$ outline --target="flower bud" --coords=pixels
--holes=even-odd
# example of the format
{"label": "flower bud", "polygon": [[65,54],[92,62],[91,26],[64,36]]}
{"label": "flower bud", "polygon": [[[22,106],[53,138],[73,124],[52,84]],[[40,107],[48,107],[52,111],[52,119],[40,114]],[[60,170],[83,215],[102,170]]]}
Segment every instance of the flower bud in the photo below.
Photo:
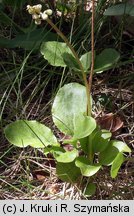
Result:
{"label": "flower bud", "polygon": [[29,5],[27,5],[27,9],[28,11],[31,6]]}
{"label": "flower bud", "polygon": [[40,15],[36,14],[32,14],[32,19],[36,20],[40,18]]}
{"label": "flower bud", "polygon": [[40,4],[36,5],[33,6],[27,5],[27,9],[30,15],[31,14],[37,14],[35,13],[40,14],[42,7],[42,5]]}
{"label": "flower bud", "polygon": [[41,14],[41,18],[44,20],[45,20],[49,17],[48,16],[45,11]]}
{"label": "flower bud", "polygon": [[41,12],[42,6],[43,5],[39,4],[34,6],[33,7],[35,11],[35,13],[39,13],[38,14]]}
{"label": "flower bud", "polygon": [[44,12],[49,16],[51,16],[53,12],[51,9],[48,9]]}
{"label": "flower bud", "polygon": [[28,5],[27,4],[27,9],[29,14],[33,14],[34,12],[34,10],[32,6]]}
{"label": "flower bud", "polygon": [[41,20],[40,19],[36,19],[35,22],[36,25],[40,25],[41,24]]}

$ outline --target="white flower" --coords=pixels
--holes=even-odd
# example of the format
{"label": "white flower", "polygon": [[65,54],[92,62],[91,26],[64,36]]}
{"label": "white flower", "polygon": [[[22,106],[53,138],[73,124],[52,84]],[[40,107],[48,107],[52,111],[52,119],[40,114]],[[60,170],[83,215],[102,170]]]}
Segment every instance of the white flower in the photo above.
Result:
{"label": "white flower", "polygon": [[28,5],[27,6],[28,13],[32,15],[32,19],[35,20],[35,24],[39,25],[40,23],[41,25],[41,20],[47,20],[49,15],[50,16],[51,16],[53,12],[52,11],[51,9],[48,9],[43,12],[43,13],[41,12],[42,8],[42,5],[40,4],[36,5],[32,6]]}
{"label": "white flower", "polygon": [[32,6],[28,5],[27,4],[27,9],[29,14],[33,14],[34,12],[34,10]]}
{"label": "white flower", "polygon": [[40,18],[40,15],[36,14],[32,14],[32,19],[36,20]]}
{"label": "white flower", "polygon": [[36,25],[40,25],[41,24],[41,20],[40,19],[36,19],[35,22]]}
{"label": "white flower", "polygon": [[36,11],[34,12],[39,14],[41,12],[42,6],[43,5],[40,4],[33,6],[33,9]]}
{"label": "white flower", "polygon": [[51,9],[48,9],[44,12],[49,16],[51,16],[53,12]]}
{"label": "white flower", "polygon": [[29,5],[27,5],[27,9],[28,11],[31,6]]}
{"label": "white flower", "polygon": [[42,13],[41,12],[41,17],[43,20],[47,20],[48,16],[45,11]]}
{"label": "white flower", "polygon": [[35,13],[40,14],[42,7],[42,5],[40,4],[36,5],[33,6],[27,5],[27,9],[30,15],[31,14],[37,14]]}

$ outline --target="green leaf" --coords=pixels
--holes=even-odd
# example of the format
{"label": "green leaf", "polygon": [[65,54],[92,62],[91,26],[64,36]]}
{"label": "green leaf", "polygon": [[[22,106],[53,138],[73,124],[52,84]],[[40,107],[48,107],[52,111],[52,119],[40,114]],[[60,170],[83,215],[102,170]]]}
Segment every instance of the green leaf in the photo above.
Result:
{"label": "green leaf", "polygon": [[88,183],[88,185],[86,187],[84,194],[86,196],[91,196],[95,194],[96,190],[96,185],[93,183]]}
{"label": "green leaf", "polygon": [[9,142],[19,147],[25,147],[29,145],[35,148],[43,148],[50,145],[59,146],[59,145],[56,138],[50,129],[44,125],[36,121],[20,120],[17,121],[12,123],[7,126],[6,127],[4,131],[6,137]]}
{"label": "green leaf", "polygon": [[134,4],[127,3],[125,4],[120,4],[114,5],[108,8],[104,13],[104,15],[109,16],[120,16],[125,14],[127,15],[134,16]]}
{"label": "green leaf", "polygon": [[70,139],[67,139],[63,140],[63,143],[66,144],[70,144],[74,146],[76,149],[77,145],[77,141],[79,140],[73,140],[71,136]]}
{"label": "green leaf", "polygon": [[56,34],[49,32],[43,29],[37,29],[30,32],[23,34],[18,34],[15,38],[11,40],[4,38],[0,38],[0,47],[7,48],[14,48],[19,47],[23,48],[27,50],[32,50],[39,49],[41,43],[44,41],[56,40],[57,36]]}
{"label": "green leaf", "polygon": [[111,48],[106,48],[108,49],[104,49],[100,54],[96,56],[95,61],[95,71],[96,73],[100,73],[108,69],[112,66],[116,64],[120,57],[120,55],[116,50]]}
{"label": "green leaf", "polygon": [[118,172],[118,170],[119,170],[121,166],[124,161],[124,157],[122,153],[119,153],[114,160],[112,164],[111,170],[110,173],[112,178],[115,178],[117,176]]}
{"label": "green leaf", "polygon": [[88,151],[88,139],[86,139],[86,142],[82,139],[87,137],[95,130],[96,126],[96,122],[94,118],[87,116],[82,115],[84,114],[80,114],[75,117],[74,118],[73,124],[74,126],[73,137],[72,137],[68,140],[64,140],[64,143],[70,143],[74,146],[76,147],[78,139],[80,142],[81,146],[85,153],[89,152]]}
{"label": "green leaf", "polygon": [[[73,69],[73,70],[81,72],[79,71],[81,70],[79,65],[75,58],[72,54],[68,53],[64,53],[63,56],[64,61],[68,67]],[[87,72],[91,65],[91,52],[89,52],[85,53],[85,54],[81,56],[80,60],[83,66],[85,72]]]}
{"label": "green leaf", "polygon": [[118,154],[119,153],[118,149],[111,145],[109,141],[109,146],[102,152],[101,152],[99,156],[99,160],[100,164],[105,165],[110,165],[114,160]]}
{"label": "green leaf", "polygon": [[70,7],[70,4],[60,1],[56,1],[56,9],[61,12],[65,15],[66,14],[70,11],[71,11],[72,7],[71,8],[72,4]]}
{"label": "green leaf", "polygon": [[[110,131],[109,133],[109,131],[104,129],[105,130],[97,130],[92,138],[93,148],[94,153],[101,152],[105,150],[108,146],[110,139],[112,135]],[[92,134],[91,135],[92,137]]]}
{"label": "green leaf", "polygon": [[111,142],[113,146],[117,148],[119,152],[131,152],[131,150],[124,142],[116,140],[112,140]]}
{"label": "green leaf", "polygon": [[73,55],[69,53],[63,53],[62,57],[63,55],[63,59],[66,65],[67,66],[72,69],[76,71],[80,71],[80,68],[78,63]]}
{"label": "green leaf", "polygon": [[69,163],[57,163],[56,170],[56,172],[60,180],[61,179],[63,181],[70,182],[72,183],[77,182],[78,178],[79,179],[81,175],[80,169],[76,167],[75,163],[73,162]]}
{"label": "green leaf", "polygon": [[104,151],[100,153],[99,158],[99,162],[104,165],[107,165],[112,164],[116,157],[117,157],[118,153],[127,152],[131,152],[131,150],[124,142],[116,140],[111,140],[108,145],[108,146]]}
{"label": "green leaf", "polygon": [[91,50],[90,52],[88,52],[82,55],[80,59],[81,62],[86,73],[91,66],[92,56]]}
{"label": "green leaf", "polygon": [[56,157],[56,159],[58,162],[65,163],[69,163],[73,161],[74,161],[74,159],[78,156],[78,152],[75,148],[74,150],[65,152],[66,153],[63,153]]}
{"label": "green leaf", "polygon": [[76,140],[81,139],[85,137],[86,137],[91,134],[96,127],[96,123],[95,119],[89,116],[85,116],[81,114],[82,115],[75,116],[74,121],[74,135],[72,139]]}
{"label": "green leaf", "polygon": [[102,167],[99,165],[91,165],[89,164],[89,160],[86,158],[82,156],[81,156],[77,158],[75,162],[76,166],[80,168],[82,175],[88,177],[94,175],[97,171],[98,173],[98,170]]}
{"label": "green leaf", "polygon": [[55,66],[65,67],[66,66],[66,62],[65,64],[63,56],[64,53],[68,53],[72,54],[71,50],[70,49],[66,44],[66,43],[54,41],[49,41],[51,42],[46,42],[42,43],[41,50],[40,50],[42,55],[43,55],[45,59],[49,62],[50,65]]}
{"label": "green leaf", "polygon": [[52,114],[53,120],[56,126],[64,133],[73,136],[74,132],[74,118],[75,118],[80,115],[86,113],[87,107],[87,103],[86,90],[85,86],[81,85],[77,83],[70,83],[68,84],[63,86],[58,92],[54,100],[54,102],[52,108]]}
{"label": "green leaf", "polygon": [[84,137],[86,138],[83,138],[79,140],[80,142],[81,147],[85,154],[88,154],[88,147],[89,137]]}
{"label": "green leaf", "polygon": [[58,146],[49,146],[43,150],[43,152],[47,157],[47,154],[52,153],[54,157],[55,159],[57,155],[59,156],[61,154],[65,152],[65,151],[62,147]]}

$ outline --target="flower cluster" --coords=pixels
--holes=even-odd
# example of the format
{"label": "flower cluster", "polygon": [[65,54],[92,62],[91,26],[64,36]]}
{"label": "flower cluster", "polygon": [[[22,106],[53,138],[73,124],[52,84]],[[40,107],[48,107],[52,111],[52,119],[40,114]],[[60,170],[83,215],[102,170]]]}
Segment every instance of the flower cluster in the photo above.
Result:
{"label": "flower cluster", "polygon": [[50,9],[48,9],[43,12],[41,12],[42,8],[42,5],[40,4],[36,5],[33,6],[27,5],[27,9],[28,13],[32,15],[32,18],[35,22],[35,24],[39,25],[41,24],[41,20],[47,20],[48,16],[51,16],[52,14],[52,10]]}

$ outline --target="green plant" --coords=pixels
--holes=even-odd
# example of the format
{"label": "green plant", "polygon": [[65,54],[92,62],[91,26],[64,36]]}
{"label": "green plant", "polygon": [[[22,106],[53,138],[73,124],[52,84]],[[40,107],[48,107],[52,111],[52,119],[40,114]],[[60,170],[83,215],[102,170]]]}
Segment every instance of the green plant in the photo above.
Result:
{"label": "green plant", "polygon": [[[68,181],[72,183],[79,181],[80,176],[90,177],[94,175],[105,166],[111,166],[111,170],[110,173],[112,178],[116,177],[121,164],[125,161],[124,152],[131,152],[130,148],[123,142],[111,139],[112,135],[109,131],[102,129],[97,125],[95,120],[92,116],[92,108],[91,87],[93,74],[104,71],[114,66],[119,59],[120,55],[115,49],[104,49],[100,54],[95,56],[93,39],[94,35],[93,28],[94,24],[92,21],[92,50],[79,57],[73,47],[65,36],[51,21],[47,15],[51,15],[51,11],[41,13],[41,6],[35,7],[27,6],[30,14],[34,15],[35,23],[40,25],[42,19],[46,20],[63,40],[65,42],[58,42],[52,41],[42,43],[41,49],[41,53],[50,65],[57,67],[68,67],[80,76],[84,82],[84,85],[76,83],[70,83],[63,86],[57,93],[52,106],[52,117],[55,124],[60,131],[69,137],[68,139],[62,140],[63,148],[51,130],[44,125],[36,121],[19,120],[6,126],[5,131],[5,135],[9,142],[19,147],[23,148],[29,145],[35,148],[42,148],[45,154],[51,153],[57,162],[56,169],[58,177],[64,181]],[[90,181],[84,194],[93,193],[95,190],[94,185]],[[64,146],[67,144],[71,145],[71,150],[65,150]],[[91,67],[89,82],[86,78],[88,71]],[[91,19],[94,20],[94,13]],[[91,186],[94,190],[90,190]],[[93,6],[93,12],[94,12],[94,5]]]}

